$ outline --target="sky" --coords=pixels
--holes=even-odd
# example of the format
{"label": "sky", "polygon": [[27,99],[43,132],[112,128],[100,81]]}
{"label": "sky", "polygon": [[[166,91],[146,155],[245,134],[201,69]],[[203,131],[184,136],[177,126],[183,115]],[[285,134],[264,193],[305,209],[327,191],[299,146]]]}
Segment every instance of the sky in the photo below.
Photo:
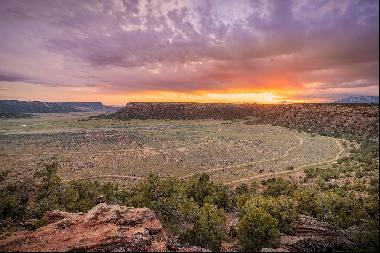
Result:
{"label": "sky", "polygon": [[106,104],[120,105],[133,101],[234,102],[249,102],[274,103],[282,101],[297,102],[326,102],[352,95],[379,95],[379,1],[375,0],[292,0],[251,1],[245,0],[153,0],[149,1],[127,0],[63,0],[0,0],[0,99],[38,100],[47,101],[100,101]]}

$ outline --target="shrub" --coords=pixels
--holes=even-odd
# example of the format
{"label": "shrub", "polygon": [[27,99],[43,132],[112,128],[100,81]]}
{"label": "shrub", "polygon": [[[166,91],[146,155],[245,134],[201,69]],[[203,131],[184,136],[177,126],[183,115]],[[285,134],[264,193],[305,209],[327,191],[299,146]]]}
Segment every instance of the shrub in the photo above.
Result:
{"label": "shrub", "polygon": [[5,181],[5,180],[7,177],[9,173],[9,171],[0,171],[0,183],[4,181]]}
{"label": "shrub", "polygon": [[42,168],[37,171],[32,179],[27,179],[18,183],[10,183],[3,187],[0,193],[0,217],[3,219],[9,218],[14,219],[23,219],[28,218],[39,219],[43,217],[46,212],[55,209],[73,212],[85,212],[96,205],[100,196],[104,197],[103,201],[108,203],[119,202],[126,198],[118,190],[117,186],[109,183],[105,184],[100,184],[96,182],[82,181],[72,181],[67,185],[63,184],[57,174],[58,168],[58,163],[55,162],[47,164],[43,164]]}
{"label": "shrub", "polygon": [[[86,212],[100,202],[104,202],[111,203],[112,196],[114,195],[118,188],[109,184],[102,185],[96,182],[84,181],[72,181],[65,188],[62,199],[61,203],[66,211],[75,212]],[[101,199],[97,199],[101,197]]]}
{"label": "shrub", "polygon": [[375,221],[365,221],[358,229],[354,230],[352,237],[357,247],[355,251],[362,252],[378,252],[379,250],[379,224],[378,220],[373,220]]}
{"label": "shrub", "polygon": [[234,196],[235,194],[234,202],[235,206],[241,211],[242,211],[245,204],[249,199],[259,194],[259,187],[257,182],[256,181],[252,181],[250,185],[243,184],[239,186],[235,189]]}
{"label": "shrub", "polygon": [[304,170],[305,176],[306,179],[315,178],[316,176],[316,168],[307,168]]}
{"label": "shrub", "polygon": [[290,234],[294,233],[292,226],[292,222],[297,218],[297,203],[292,198],[287,196],[273,197],[267,197],[259,196],[250,199],[245,205],[244,208],[243,215],[248,213],[258,208],[262,209],[271,215],[278,220],[280,231],[285,233]]}
{"label": "shrub", "polygon": [[211,181],[208,175],[204,173],[197,178],[192,179],[187,185],[186,193],[188,198],[192,198],[197,202],[199,206],[203,206],[205,202],[206,203],[216,204],[218,208],[222,208],[226,210],[232,208],[233,201],[229,189],[225,186],[220,184],[216,184]]}
{"label": "shrub", "polygon": [[181,239],[194,245],[196,245],[216,251],[220,250],[221,242],[225,236],[223,227],[224,221],[224,213],[222,209],[217,209],[213,204],[206,203],[200,210],[198,219],[195,223],[193,228],[182,235]]}
{"label": "shrub", "polygon": [[21,183],[16,183],[8,185],[2,189],[1,188],[0,195],[0,219],[9,219],[7,218],[16,219],[21,219],[25,217],[27,212],[27,207],[29,200],[30,196],[29,191],[29,185]]}
{"label": "shrub", "polygon": [[329,188],[329,187],[326,181],[320,176],[318,176],[316,180],[316,182],[318,186],[320,189],[321,190],[328,190]]}
{"label": "shrub", "polygon": [[162,179],[155,175],[150,175],[134,187],[131,191],[127,202],[129,206],[140,207],[147,207],[153,209],[157,214],[161,222],[172,230],[178,230],[178,225],[184,221],[194,221],[197,217],[198,209],[198,205],[192,198],[188,198],[185,191],[186,186],[180,181],[174,178],[170,178]]}
{"label": "shrub", "polygon": [[243,216],[239,223],[237,227],[237,236],[242,246],[245,251],[260,251],[264,247],[275,247],[278,245],[280,237],[280,232],[278,228],[278,221],[268,213],[262,209],[258,208],[250,211]]}
{"label": "shrub", "polygon": [[302,188],[298,188],[295,192],[294,197],[298,204],[297,206],[299,214],[300,213],[306,215],[312,216],[316,217],[316,212],[315,208],[318,195],[318,189],[311,187],[300,187]]}
{"label": "shrub", "polygon": [[377,195],[378,197],[379,193],[379,180],[378,178],[375,178],[371,179],[371,180],[367,190],[368,194],[373,195]]}
{"label": "shrub", "polygon": [[306,178],[308,179],[310,178],[314,178],[318,176],[319,176],[326,181],[328,181],[331,179],[336,179],[339,177],[339,173],[337,169],[333,168],[326,169],[316,168],[308,168],[304,170]]}
{"label": "shrub", "polygon": [[321,220],[337,226],[343,228],[347,228],[353,225],[356,225],[360,223],[362,218],[363,219],[369,218],[367,214],[363,208],[362,202],[353,194],[346,194],[345,196],[341,196],[331,191],[319,193],[317,198],[315,207],[316,217]]}
{"label": "shrub", "polygon": [[259,183],[258,185],[257,181],[253,181],[249,184],[251,185],[244,184],[244,183],[240,185],[235,189],[235,193],[236,195],[249,194],[254,195],[258,193],[259,191]]}
{"label": "shrub", "polygon": [[283,195],[292,196],[297,188],[297,185],[293,182],[292,181],[281,178],[273,178],[265,181],[263,183],[266,187],[266,188],[263,193],[264,195],[269,196],[277,197]]}
{"label": "shrub", "polygon": [[247,184],[244,183],[240,185],[235,189],[235,194],[237,195],[241,195],[249,193],[249,188]]}

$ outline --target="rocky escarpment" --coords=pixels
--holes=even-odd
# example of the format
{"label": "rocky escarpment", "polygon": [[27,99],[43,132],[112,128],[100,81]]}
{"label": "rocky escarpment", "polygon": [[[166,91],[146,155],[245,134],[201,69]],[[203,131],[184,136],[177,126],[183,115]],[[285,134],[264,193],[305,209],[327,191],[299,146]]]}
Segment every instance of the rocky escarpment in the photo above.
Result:
{"label": "rocky escarpment", "polygon": [[167,251],[178,252],[192,252],[207,251],[201,248],[190,246],[185,247],[178,244],[168,236],[161,224],[156,218],[155,213],[149,209],[145,208],[132,208],[116,205],[99,204],[95,207],[85,214],[78,214],[55,211],[47,213],[45,218],[50,224],[33,232],[22,232],[0,238],[0,251],[52,251],[56,252],[69,251],[87,251],[136,252],[162,252]]}
{"label": "rocky escarpment", "polygon": [[211,103],[207,104],[197,103],[128,103],[124,108],[115,113],[106,115],[95,116],[95,118],[107,118],[123,120],[140,119],[156,119],[179,120],[206,119],[225,119],[225,120],[250,118],[246,124],[269,124],[281,126],[304,131],[339,137],[353,136],[378,140],[379,132],[379,125],[378,121],[379,111],[379,105],[363,104],[255,104],[215,104]]}
{"label": "rocky escarpment", "polygon": [[203,104],[199,103],[145,103],[133,102],[127,104],[124,108],[113,114],[102,116],[105,117],[114,118],[123,120],[136,119],[162,119],[181,120],[204,119],[236,119],[245,117],[248,113],[248,109],[242,105],[234,104],[227,104],[207,103]]}

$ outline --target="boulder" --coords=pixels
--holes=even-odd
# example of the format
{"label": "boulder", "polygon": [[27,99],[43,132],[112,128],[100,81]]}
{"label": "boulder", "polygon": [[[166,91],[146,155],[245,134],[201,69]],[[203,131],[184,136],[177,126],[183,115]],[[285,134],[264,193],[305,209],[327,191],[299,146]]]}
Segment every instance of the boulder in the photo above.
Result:
{"label": "boulder", "polygon": [[165,231],[156,216],[154,212],[146,208],[132,208],[116,205],[109,205],[101,203],[89,211],[85,214],[78,214],[56,211],[46,214],[45,218],[50,224],[35,231],[29,232],[21,232],[0,238],[0,251],[51,251],[55,252],[60,251],[78,251],[143,252],[186,251],[190,252],[207,250],[198,247],[181,245],[173,241]]}

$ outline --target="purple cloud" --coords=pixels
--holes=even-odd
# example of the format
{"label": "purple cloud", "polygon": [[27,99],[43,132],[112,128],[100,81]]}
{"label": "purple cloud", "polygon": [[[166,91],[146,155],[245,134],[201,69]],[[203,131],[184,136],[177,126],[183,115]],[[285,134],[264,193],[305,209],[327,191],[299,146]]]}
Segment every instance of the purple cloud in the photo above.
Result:
{"label": "purple cloud", "polygon": [[[37,1],[5,1],[0,1],[0,30],[3,34],[0,46],[0,69],[22,76],[34,76],[39,82],[57,86],[66,85],[96,87],[102,92],[115,92],[124,93],[151,90],[163,90],[189,92],[200,90],[244,89],[251,90],[281,87],[282,83],[274,84],[274,80],[287,79],[287,85],[303,91],[308,88],[307,83],[318,83],[312,87],[316,93],[320,90],[378,86],[379,64],[378,16],[379,6],[377,1],[352,0],[332,1],[279,0],[265,1],[235,1],[215,0],[182,2],[174,1],[76,1],[41,0]],[[0,75],[0,81],[28,81],[6,76]],[[325,98],[332,97],[328,94],[321,93]]]}

